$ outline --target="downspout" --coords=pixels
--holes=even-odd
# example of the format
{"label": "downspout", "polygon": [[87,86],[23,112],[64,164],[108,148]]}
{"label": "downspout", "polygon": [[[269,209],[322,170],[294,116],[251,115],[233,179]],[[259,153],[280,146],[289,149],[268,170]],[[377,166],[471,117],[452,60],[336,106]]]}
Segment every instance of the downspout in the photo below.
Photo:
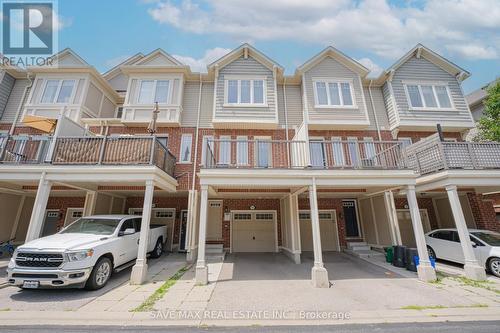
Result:
{"label": "downspout", "polygon": [[373,82],[373,80],[370,80],[370,82],[368,88],[372,110],[373,115],[375,120],[375,123],[377,131],[379,141],[382,141],[381,133],[379,125],[377,116],[376,115],[374,101],[372,95],[371,86]]}
{"label": "downspout", "polygon": [[291,167],[290,154],[290,150],[289,133],[288,118],[287,103],[286,98],[287,100],[286,89],[286,77],[283,77],[283,93],[284,103],[285,125],[285,129],[286,133],[285,133],[287,149],[287,160]]}
{"label": "downspout", "polygon": [[198,108],[197,113],[198,111],[196,127],[195,140],[195,144],[194,157],[195,159],[193,165],[193,173],[191,190],[195,191],[196,177],[196,171],[197,163],[198,155],[197,157],[198,151],[199,126],[201,116],[201,112],[202,80],[202,74],[200,73],[199,97],[198,100]]}
{"label": "downspout", "polygon": [[33,85],[33,81],[31,80],[29,72],[27,74],[27,78],[29,82],[29,83],[24,89],[23,94],[23,98],[20,105],[19,106],[15,116],[14,121],[9,131],[9,135],[13,135],[14,133],[15,128],[22,110],[26,102],[28,96],[26,96],[28,91],[32,86]]}

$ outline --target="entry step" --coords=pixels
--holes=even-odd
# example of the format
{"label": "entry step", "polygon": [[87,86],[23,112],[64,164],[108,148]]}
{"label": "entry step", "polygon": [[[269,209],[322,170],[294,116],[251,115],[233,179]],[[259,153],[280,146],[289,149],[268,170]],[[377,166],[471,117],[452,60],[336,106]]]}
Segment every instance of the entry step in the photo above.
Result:
{"label": "entry step", "polygon": [[224,251],[223,244],[206,244],[205,250],[207,254],[222,254]]}
{"label": "entry step", "polygon": [[355,252],[360,251],[367,251],[371,250],[371,247],[365,242],[348,242],[347,245],[347,249]]}
{"label": "entry step", "polygon": [[376,251],[370,250],[358,250],[354,251],[349,249],[345,249],[344,252],[357,257],[362,258],[373,258],[377,257],[381,258],[385,257],[383,253]]}

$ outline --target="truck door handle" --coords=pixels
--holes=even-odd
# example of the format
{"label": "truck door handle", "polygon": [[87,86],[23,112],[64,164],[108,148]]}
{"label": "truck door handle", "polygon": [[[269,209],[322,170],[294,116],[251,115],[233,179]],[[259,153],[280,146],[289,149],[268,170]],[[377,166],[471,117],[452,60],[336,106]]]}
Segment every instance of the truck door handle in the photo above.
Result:
{"label": "truck door handle", "polygon": [[253,236],[253,240],[255,240],[255,236]]}
{"label": "truck door handle", "polygon": [[137,241],[137,244],[139,244],[140,240],[139,238]]}

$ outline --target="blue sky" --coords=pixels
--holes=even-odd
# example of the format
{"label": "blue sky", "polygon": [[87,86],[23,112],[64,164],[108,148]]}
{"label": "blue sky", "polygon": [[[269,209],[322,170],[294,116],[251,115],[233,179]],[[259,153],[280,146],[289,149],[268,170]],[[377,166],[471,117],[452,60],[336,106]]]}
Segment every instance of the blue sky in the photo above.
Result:
{"label": "blue sky", "polygon": [[472,73],[472,77],[464,81],[464,91],[469,92],[500,76],[500,0],[403,0],[399,1],[379,0],[173,0],[59,0],[60,27],[59,34],[59,48],[70,47],[100,71],[105,71],[125,58],[138,52],[147,53],[159,47],[190,65],[196,70],[244,42],[250,43],[285,67],[289,75],[299,65],[328,45],[332,45],[376,72],[388,67],[419,41]]}

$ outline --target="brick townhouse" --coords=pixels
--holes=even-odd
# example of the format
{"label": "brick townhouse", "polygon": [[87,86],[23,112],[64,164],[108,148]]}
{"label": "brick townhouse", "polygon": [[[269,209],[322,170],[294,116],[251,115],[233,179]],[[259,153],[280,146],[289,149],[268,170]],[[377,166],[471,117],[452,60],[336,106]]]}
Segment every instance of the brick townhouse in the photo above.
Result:
{"label": "brick townhouse", "polygon": [[[143,228],[154,222],[168,225],[168,251],[185,251],[187,261],[196,262],[197,283],[207,283],[206,249],[222,248],[231,252],[281,252],[298,264],[306,251],[315,257],[310,276],[315,287],[328,287],[328,274],[322,262],[322,251],[343,251],[350,242],[364,241],[374,248],[400,244],[417,248],[422,259],[418,273],[422,280],[435,280],[435,273],[426,257],[425,231],[448,227],[500,230],[493,204],[500,187],[500,145],[493,143],[472,143],[462,140],[474,124],[460,85],[471,74],[419,43],[375,80],[368,78],[369,70],[337,49],[328,47],[296,69],[293,75],[286,75],[283,67],[249,44],[244,44],[208,66],[206,73],[196,73],[161,49],[146,55],[138,53],[102,75],[69,48],[55,55],[51,67],[3,68],[0,74],[0,203],[2,215],[0,232],[20,243],[55,232],[79,217],[91,214],[139,214],[148,209],[152,216],[143,218]],[[485,273],[474,257],[466,257],[466,273],[473,278]],[[147,266],[138,261],[131,279],[139,283]],[[159,108],[153,125],[155,102]],[[462,242],[462,247],[470,247],[469,242]]]}

